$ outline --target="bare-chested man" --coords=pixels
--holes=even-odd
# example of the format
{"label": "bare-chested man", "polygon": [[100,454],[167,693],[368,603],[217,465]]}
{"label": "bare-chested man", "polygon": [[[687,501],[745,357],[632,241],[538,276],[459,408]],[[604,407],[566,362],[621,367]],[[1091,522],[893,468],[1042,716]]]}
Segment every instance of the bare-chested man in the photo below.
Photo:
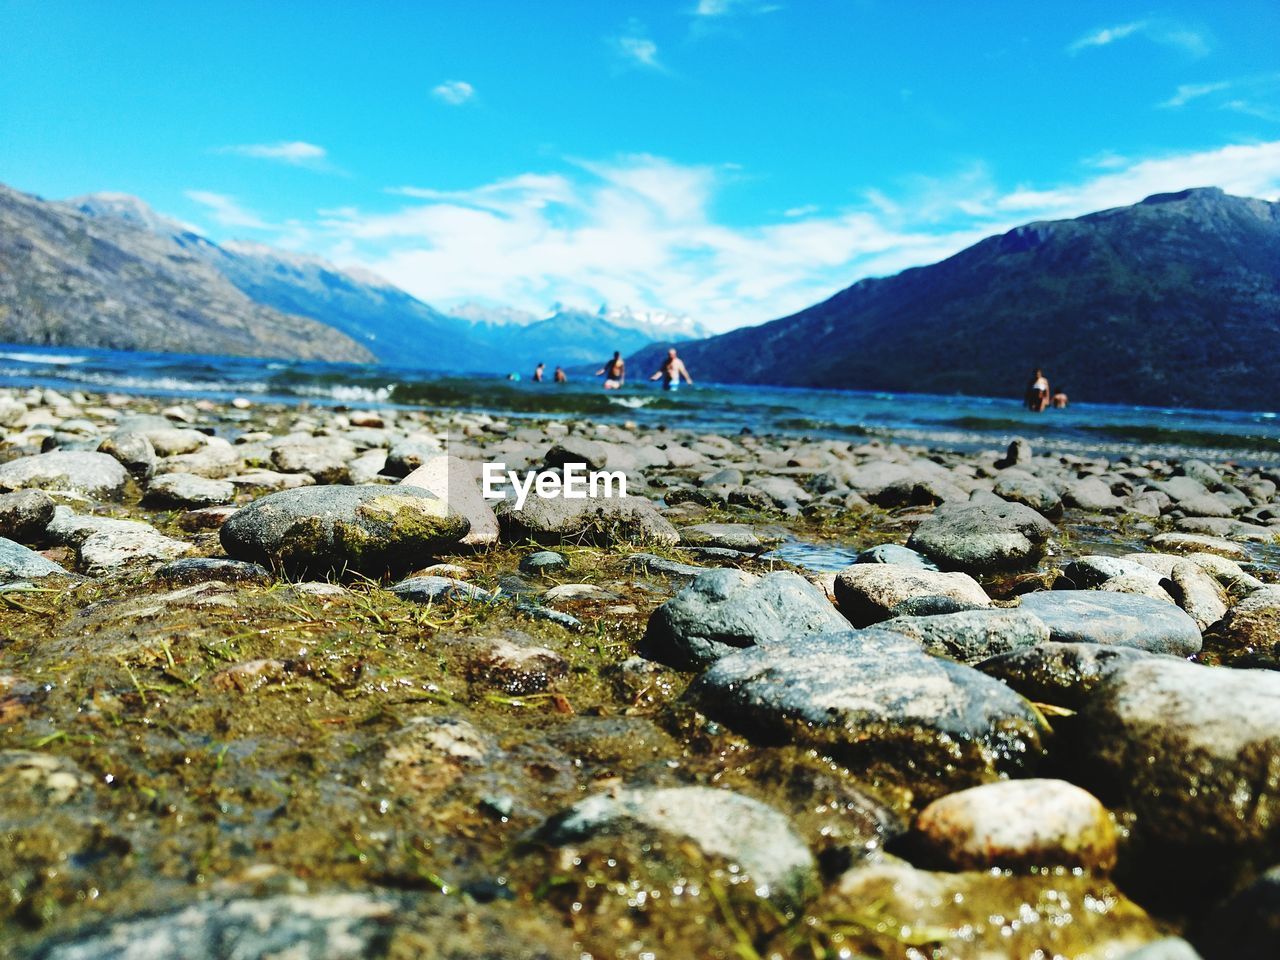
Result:
{"label": "bare-chested man", "polygon": [[594,375],[606,377],[603,385],[603,389],[620,389],[625,381],[625,363],[619,351],[615,351],[612,359],[603,366]]}
{"label": "bare-chested man", "polygon": [[663,390],[677,390],[679,386],[679,381],[681,377],[692,386],[693,381],[683,362],[678,356],[675,348],[669,348],[666,358],[659,370],[648,379],[653,380],[663,379]]}

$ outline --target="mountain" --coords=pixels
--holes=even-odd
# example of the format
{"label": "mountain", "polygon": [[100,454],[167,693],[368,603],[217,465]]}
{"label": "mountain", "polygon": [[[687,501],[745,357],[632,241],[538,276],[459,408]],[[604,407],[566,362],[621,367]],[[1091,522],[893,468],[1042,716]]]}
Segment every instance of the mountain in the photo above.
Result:
{"label": "mountain", "polygon": [[47,345],[69,345],[168,352],[209,353],[365,362],[373,356],[353,340],[314,320],[285,313],[253,301],[210,265],[144,220],[142,211],[113,194],[109,200],[118,213],[109,217],[88,214],[69,204],[50,202],[0,186],[0,341]]}
{"label": "mountain", "polygon": [[123,194],[93,194],[68,201],[79,213],[149,231],[180,246],[182,250],[210,266],[256,303],[327,324],[361,345],[379,361],[456,372],[525,372],[541,361],[552,367],[600,363],[615,350],[631,352],[655,340],[674,341],[705,335],[706,331],[688,317],[601,307],[595,314],[557,305],[544,317],[511,308],[470,303],[445,313],[417,299],[374,274],[351,268],[340,268],[317,257],[287,252],[258,244],[231,242],[219,245],[185,225],[155,213],[141,199]]}
{"label": "mountain", "polygon": [[[1111,209],[1070,220],[1032,223],[983,241],[943,261],[886,278],[862,280],[821,303],[782,319],[683,345],[680,351],[695,378],[719,381],[906,392],[1020,395],[1031,368],[1042,365],[1053,386],[1078,400],[1169,406],[1280,410],[1280,204],[1228,195],[1213,187],[1153,196],[1133,206]],[[660,353],[655,346],[634,358],[639,368],[656,368]]]}

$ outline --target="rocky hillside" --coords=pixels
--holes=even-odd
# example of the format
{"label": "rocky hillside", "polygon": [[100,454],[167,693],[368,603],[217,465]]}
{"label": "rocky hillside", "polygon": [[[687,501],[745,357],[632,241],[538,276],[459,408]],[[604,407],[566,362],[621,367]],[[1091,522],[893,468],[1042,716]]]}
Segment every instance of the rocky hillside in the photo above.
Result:
{"label": "rocky hillside", "polygon": [[155,232],[150,225],[124,216],[102,217],[88,215],[69,204],[53,203],[0,186],[0,341],[19,343],[350,361],[369,361],[373,353],[325,324],[256,303],[218,271],[168,235]]}
{"label": "rocky hillside", "polygon": [[[1042,365],[1054,386],[1083,401],[1280,410],[1280,204],[1226,195],[1219,189],[1203,188],[1150,197],[1140,203],[1064,221],[1033,223],[985,240],[944,261],[887,278],[862,280],[826,301],[788,317],[682,346],[695,378],[729,382],[982,395],[1019,395],[1032,366]],[[652,349],[636,358],[642,368],[658,362]]]}

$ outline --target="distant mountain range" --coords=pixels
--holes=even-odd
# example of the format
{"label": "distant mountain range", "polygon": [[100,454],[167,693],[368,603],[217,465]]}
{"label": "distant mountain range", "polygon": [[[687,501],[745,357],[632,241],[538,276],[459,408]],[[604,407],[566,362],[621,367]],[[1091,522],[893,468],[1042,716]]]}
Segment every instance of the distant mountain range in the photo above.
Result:
{"label": "distant mountain range", "polygon": [[0,186],[0,341],[23,343],[388,363],[459,372],[528,372],[538,361],[566,367],[601,362],[615,350],[630,353],[657,339],[674,342],[707,335],[705,329],[687,318],[604,308],[591,312],[558,306],[542,317],[506,307],[472,304],[446,314],[373,274],[257,244],[231,242],[219,245],[189,226],[160,215],[137,197],[115,193],[92,194],[63,202],[46,201]]}
{"label": "distant mountain range", "polygon": [[[682,345],[680,351],[695,379],[900,392],[1020,395],[1033,366],[1042,366],[1053,386],[1078,400],[1170,406],[1280,410],[1280,203],[1230,196],[1214,187],[1153,196],[1139,203],[1064,221],[1032,223],[987,239],[943,261],[886,278],[862,280],[821,303],[775,321]],[[656,345],[632,358],[640,369],[656,369],[662,350]]]}

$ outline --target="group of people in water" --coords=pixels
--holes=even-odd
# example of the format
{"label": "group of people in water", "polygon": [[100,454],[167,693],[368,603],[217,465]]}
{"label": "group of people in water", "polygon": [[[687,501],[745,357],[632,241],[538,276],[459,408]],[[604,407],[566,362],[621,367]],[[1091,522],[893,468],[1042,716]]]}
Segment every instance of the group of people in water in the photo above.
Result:
{"label": "group of people in water", "polygon": [[[693,381],[683,361],[679,357],[675,348],[670,348],[660,368],[648,378],[653,381],[662,380],[663,389],[671,391],[677,390],[681,379],[692,386]],[[619,351],[615,351],[612,358],[596,371],[595,376],[605,376],[603,388],[607,390],[620,389],[625,383],[625,362]],[[545,382],[545,363],[539,362],[535,368],[532,377],[533,382]],[[567,383],[567,375],[561,366],[555,366],[553,381],[558,384]],[[507,379],[518,380],[519,374],[511,374]]]}
{"label": "group of people in water", "polygon": [[1051,406],[1058,409],[1066,408],[1068,402],[1067,394],[1060,389],[1056,391],[1051,390],[1049,382],[1041,369],[1037,367],[1032,373],[1025,392],[1024,404],[1027,409],[1039,413]]}

